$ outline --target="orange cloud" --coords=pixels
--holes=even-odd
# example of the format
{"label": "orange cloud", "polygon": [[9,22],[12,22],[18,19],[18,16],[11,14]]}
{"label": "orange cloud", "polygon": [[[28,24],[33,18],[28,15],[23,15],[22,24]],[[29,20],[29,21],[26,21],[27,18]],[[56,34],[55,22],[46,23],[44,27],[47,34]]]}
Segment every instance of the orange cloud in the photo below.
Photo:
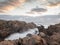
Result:
{"label": "orange cloud", "polygon": [[48,7],[60,6],[60,2],[57,3],[49,4]]}
{"label": "orange cloud", "polygon": [[25,2],[25,0],[9,0],[5,2],[0,2],[0,13],[3,12],[7,12],[11,10],[12,10],[18,6],[19,6]]}

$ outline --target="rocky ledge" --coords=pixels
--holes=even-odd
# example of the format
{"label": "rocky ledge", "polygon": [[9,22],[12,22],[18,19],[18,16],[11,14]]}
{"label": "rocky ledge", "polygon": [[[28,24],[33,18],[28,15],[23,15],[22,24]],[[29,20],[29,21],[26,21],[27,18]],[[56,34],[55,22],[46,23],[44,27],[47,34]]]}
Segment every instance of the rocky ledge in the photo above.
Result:
{"label": "rocky ledge", "polygon": [[[33,23],[27,23],[23,21],[24,22],[20,21],[8,21],[0,20],[0,45],[60,45],[60,23],[58,24],[48,26],[47,30],[46,27],[45,29],[43,25],[39,26],[35,26],[37,25]],[[31,29],[32,28],[38,28],[39,34],[34,34],[36,35],[29,34],[25,36],[27,37],[17,39],[15,40],[4,40],[4,38],[5,38],[9,35],[16,32],[19,32],[27,31],[27,29]],[[23,30],[24,31],[22,31],[22,30]]]}
{"label": "rocky ledge", "polygon": [[5,40],[3,39],[9,36],[9,35],[13,33],[18,33],[16,32],[21,33],[27,31],[29,29],[31,29],[36,28],[36,24],[32,23],[34,22],[28,23],[27,23],[23,21],[10,21],[0,20],[0,41],[3,40]]}

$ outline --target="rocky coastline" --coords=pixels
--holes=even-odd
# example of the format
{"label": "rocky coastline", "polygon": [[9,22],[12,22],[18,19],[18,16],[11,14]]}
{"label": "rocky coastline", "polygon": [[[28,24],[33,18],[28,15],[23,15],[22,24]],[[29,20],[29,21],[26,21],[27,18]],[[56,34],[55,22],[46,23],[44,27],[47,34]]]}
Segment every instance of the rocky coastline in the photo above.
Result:
{"label": "rocky coastline", "polygon": [[[12,21],[0,20],[0,45],[60,45],[60,23],[58,24],[48,26],[48,28],[44,28],[44,26],[42,26],[44,25],[38,26],[34,23],[33,22],[29,23],[27,23],[23,21]],[[21,33],[27,31],[29,29],[34,29],[32,28],[37,28],[39,32],[40,33],[35,35],[29,34],[27,34],[26,37],[17,39],[15,40],[4,40],[5,38],[14,33],[18,33],[16,32]]]}

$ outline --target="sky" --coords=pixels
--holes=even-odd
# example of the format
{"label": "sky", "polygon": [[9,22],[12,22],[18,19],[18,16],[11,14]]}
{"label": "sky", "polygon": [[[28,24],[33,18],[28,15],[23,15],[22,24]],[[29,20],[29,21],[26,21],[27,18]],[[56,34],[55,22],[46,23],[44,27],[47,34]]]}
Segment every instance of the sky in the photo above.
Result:
{"label": "sky", "polygon": [[19,15],[23,15],[26,16],[24,15],[29,16],[38,16],[51,15],[56,15],[60,13],[60,0],[0,0],[0,15],[13,15],[11,16]]}

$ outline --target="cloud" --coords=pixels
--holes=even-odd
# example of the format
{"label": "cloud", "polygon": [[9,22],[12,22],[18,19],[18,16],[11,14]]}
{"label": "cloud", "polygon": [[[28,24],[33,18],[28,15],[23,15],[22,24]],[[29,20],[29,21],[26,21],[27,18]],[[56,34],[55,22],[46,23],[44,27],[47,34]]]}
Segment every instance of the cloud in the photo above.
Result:
{"label": "cloud", "polygon": [[36,2],[38,0],[26,0],[26,2]]}
{"label": "cloud", "polygon": [[29,14],[41,13],[46,12],[48,10],[44,8],[35,7],[37,8],[32,8],[30,12],[26,12]]}
{"label": "cloud", "polygon": [[38,12],[36,13],[41,12],[46,12],[48,10],[44,8],[42,8],[36,7],[38,8],[34,8],[30,11],[34,12]]}
{"label": "cloud", "polygon": [[[42,3],[44,7],[45,6],[47,5],[49,7],[53,7],[58,5],[59,7],[60,3],[60,0],[0,0],[0,13],[7,12],[14,9],[19,6],[21,6],[21,4],[26,3],[26,4],[22,6],[25,8],[24,6],[26,6],[27,4],[27,9],[28,8],[38,5],[39,6],[43,6],[41,5]],[[41,8],[37,9],[31,9],[31,11],[40,12],[44,12],[48,10],[46,9],[41,9],[43,8],[39,9]],[[28,5],[30,4],[31,4],[30,7]],[[29,3],[27,3],[27,2],[28,2]],[[34,6],[31,6],[32,5]]]}
{"label": "cloud", "polygon": [[30,11],[40,12],[44,12],[48,10],[47,9],[41,8],[34,8]]}
{"label": "cloud", "polygon": [[26,2],[32,2],[32,0],[26,0]]}
{"label": "cloud", "polygon": [[52,4],[47,5],[50,7],[59,6],[60,6],[60,3],[54,3]]}
{"label": "cloud", "polygon": [[1,2],[0,0],[0,13],[3,12],[7,12],[11,10],[12,10],[18,6],[20,6],[23,2],[24,4],[25,0],[6,0],[8,1],[3,1]]}
{"label": "cloud", "polygon": [[52,7],[56,6],[60,6],[60,0],[39,0],[37,1],[41,3],[41,4],[47,6],[45,5]]}
{"label": "cloud", "polygon": [[60,0],[48,0],[49,5],[47,5],[51,7],[56,6],[60,6]]}
{"label": "cloud", "polygon": [[55,6],[59,6],[60,4],[60,0],[26,0],[26,2],[31,2],[29,3],[33,2],[31,3],[35,2],[40,3],[37,5],[41,4],[46,6],[47,5],[51,7]]}

